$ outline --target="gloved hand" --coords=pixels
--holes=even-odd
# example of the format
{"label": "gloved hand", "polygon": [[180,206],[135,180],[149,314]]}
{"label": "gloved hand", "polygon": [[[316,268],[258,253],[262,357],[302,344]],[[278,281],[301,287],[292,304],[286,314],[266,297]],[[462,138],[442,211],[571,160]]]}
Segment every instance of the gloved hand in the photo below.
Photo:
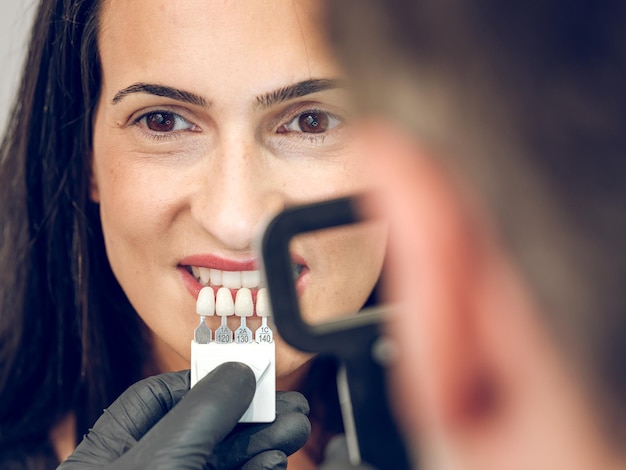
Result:
{"label": "gloved hand", "polygon": [[287,456],[301,447],[307,439],[310,431],[310,424],[307,418],[308,404],[302,395],[296,392],[277,393],[277,417],[274,423],[251,425],[236,425],[253,398],[256,386],[253,372],[245,364],[231,362],[219,366],[189,390],[190,378],[189,371],[163,374],[140,381],[129,388],[106,410],[70,457],[57,470],[100,469],[200,469],[207,468],[224,469],[241,468],[246,470],[286,468]]}

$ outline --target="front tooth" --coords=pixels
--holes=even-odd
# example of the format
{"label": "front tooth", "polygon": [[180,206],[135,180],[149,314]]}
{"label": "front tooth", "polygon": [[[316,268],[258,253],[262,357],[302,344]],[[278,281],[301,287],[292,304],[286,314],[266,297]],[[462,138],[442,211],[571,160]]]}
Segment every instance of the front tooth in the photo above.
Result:
{"label": "front tooth", "polygon": [[197,300],[196,308],[196,312],[200,315],[206,316],[210,316],[214,315],[215,311],[215,297],[214,290],[210,287],[205,287],[200,290]]}
{"label": "front tooth", "polygon": [[195,266],[191,266],[192,273],[194,277],[198,280],[200,279],[200,273],[199,268]]}
{"label": "front tooth", "polygon": [[229,289],[225,287],[221,287],[217,292],[216,299],[216,314],[221,317],[233,315],[234,311],[234,304],[232,295]]}
{"label": "front tooth", "polygon": [[238,289],[242,287],[241,280],[241,271],[222,271],[222,286],[232,289]]}
{"label": "front tooth", "polygon": [[199,267],[198,269],[201,283],[205,285],[208,284],[209,278],[209,269],[204,267]]}
{"label": "front tooth", "polygon": [[262,288],[258,290],[256,300],[256,312],[257,316],[262,317],[268,317],[270,314],[270,307],[268,295],[266,288]]}
{"label": "front tooth", "polygon": [[254,270],[252,271],[243,271],[241,274],[241,281],[242,287],[252,288],[260,286],[261,275],[260,270]]}
{"label": "front tooth", "polygon": [[252,295],[250,289],[243,287],[238,290],[236,296],[234,307],[235,315],[241,317],[249,317],[253,315],[253,304]]}
{"label": "front tooth", "polygon": [[215,286],[221,286],[222,284],[222,271],[217,269],[210,269],[210,283]]}

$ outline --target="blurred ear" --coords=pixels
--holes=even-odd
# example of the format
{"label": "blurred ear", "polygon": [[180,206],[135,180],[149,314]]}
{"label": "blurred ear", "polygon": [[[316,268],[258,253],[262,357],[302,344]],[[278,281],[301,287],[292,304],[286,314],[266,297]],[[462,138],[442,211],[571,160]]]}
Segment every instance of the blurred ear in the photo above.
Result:
{"label": "blurred ear", "polygon": [[451,432],[476,424],[496,410],[500,384],[498,351],[490,337],[496,331],[488,325],[492,313],[490,302],[490,291],[498,292],[500,282],[509,282],[505,277],[494,276],[496,245],[478,205],[466,187],[439,162],[436,155],[428,151],[412,138],[389,125],[378,122],[369,124],[365,130],[367,162],[380,186],[366,203],[367,211],[384,214],[390,221],[389,269],[385,290],[389,298],[401,306],[389,325],[389,332],[398,343],[399,359],[392,372],[392,389],[399,395],[397,403],[398,418],[411,435],[425,428]]}

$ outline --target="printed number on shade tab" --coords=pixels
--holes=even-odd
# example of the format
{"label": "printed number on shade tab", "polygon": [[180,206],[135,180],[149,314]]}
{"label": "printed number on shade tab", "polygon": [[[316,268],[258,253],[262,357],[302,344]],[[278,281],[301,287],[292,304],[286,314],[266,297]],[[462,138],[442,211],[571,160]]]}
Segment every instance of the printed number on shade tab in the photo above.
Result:
{"label": "printed number on shade tab", "polygon": [[[255,423],[272,422],[275,418],[275,345],[272,331],[266,323],[270,312],[267,288],[258,289],[256,303],[256,315],[262,319],[262,323],[253,336],[246,324],[246,319],[254,314],[255,307],[250,289],[243,287],[238,289],[234,302],[230,288],[222,287],[215,293],[212,287],[203,287],[199,293],[196,305],[196,311],[200,317],[200,321],[194,332],[194,339],[191,343],[191,383],[192,387],[203,377],[222,363],[234,361],[246,363],[254,372],[257,383],[256,393],[250,405],[239,422],[246,423]],[[215,337],[205,321],[207,316],[212,316],[216,314],[221,317],[221,325],[215,330]],[[240,317],[240,325],[234,332],[227,326],[227,317],[233,315]]]}

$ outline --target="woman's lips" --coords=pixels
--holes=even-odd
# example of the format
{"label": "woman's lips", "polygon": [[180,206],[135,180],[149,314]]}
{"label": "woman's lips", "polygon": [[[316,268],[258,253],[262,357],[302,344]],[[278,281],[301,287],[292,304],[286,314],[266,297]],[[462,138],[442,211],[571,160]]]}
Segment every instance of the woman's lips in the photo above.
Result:
{"label": "woman's lips", "polygon": [[[255,269],[258,265],[256,258],[243,261],[228,260],[210,255],[194,255],[183,259],[177,268],[182,276],[184,285],[193,297],[197,298],[202,287],[209,286],[216,291],[223,287],[228,288],[234,300],[236,299],[237,291],[242,288],[246,288],[251,291],[254,303],[259,289],[265,287],[260,269]],[[298,257],[292,264],[292,272],[298,295],[304,288],[304,282],[308,269],[302,258]]]}
{"label": "woman's lips", "polygon": [[260,265],[257,257],[251,257],[241,260],[232,260],[209,254],[200,254],[198,255],[191,255],[180,260],[179,265],[186,266],[193,266],[226,271],[247,271],[258,270]]}

